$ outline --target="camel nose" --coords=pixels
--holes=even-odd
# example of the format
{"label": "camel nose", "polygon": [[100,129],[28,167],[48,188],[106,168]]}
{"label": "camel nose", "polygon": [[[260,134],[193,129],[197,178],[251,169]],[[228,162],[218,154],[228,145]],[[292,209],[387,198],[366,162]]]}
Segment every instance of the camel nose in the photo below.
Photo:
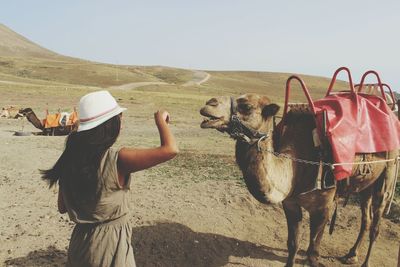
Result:
{"label": "camel nose", "polygon": [[200,114],[203,116],[208,116],[207,112],[206,111],[207,107],[204,107],[200,109]]}

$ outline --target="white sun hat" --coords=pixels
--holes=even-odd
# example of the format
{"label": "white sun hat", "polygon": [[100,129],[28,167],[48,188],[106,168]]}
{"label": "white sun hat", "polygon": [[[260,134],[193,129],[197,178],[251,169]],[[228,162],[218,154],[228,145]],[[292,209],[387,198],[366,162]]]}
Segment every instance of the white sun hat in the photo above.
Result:
{"label": "white sun hat", "polygon": [[108,91],[104,90],[90,93],[85,95],[80,99],[79,106],[79,123],[78,132],[92,129],[106,121],[111,118],[121,113],[127,109],[120,107],[112,95]]}

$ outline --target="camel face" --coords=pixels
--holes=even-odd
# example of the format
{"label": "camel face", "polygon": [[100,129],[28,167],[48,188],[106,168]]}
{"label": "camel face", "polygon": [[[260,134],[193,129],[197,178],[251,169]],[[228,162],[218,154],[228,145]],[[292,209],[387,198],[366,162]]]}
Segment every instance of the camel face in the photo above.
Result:
{"label": "camel face", "polygon": [[259,130],[266,120],[271,114],[268,114],[264,111],[268,109],[268,107],[271,103],[270,99],[264,96],[255,95],[251,94],[247,94],[241,96],[236,99],[237,105],[237,114],[240,120],[244,121],[247,125],[256,130]]}
{"label": "camel face", "polygon": [[200,110],[200,114],[206,118],[204,120],[201,124],[201,128],[213,128],[222,131],[226,130],[228,128],[228,124],[230,119],[230,115],[231,103],[230,97],[215,97],[217,98],[212,98],[206,102],[206,105]]}
{"label": "camel face", "polygon": [[[273,115],[275,115],[279,108],[277,105],[271,103],[270,99],[264,96],[260,96],[252,94],[245,94],[233,100],[233,104],[236,108],[238,118],[252,128],[256,130],[259,130],[267,118]],[[201,123],[201,128],[213,128],[222,131],[227,130],[231,115],[231,111],[232,107],[231,98],[226,96],[222,97],[213,98],[207,101],[205,106],[200,110],[200,114],[207,118]]]}

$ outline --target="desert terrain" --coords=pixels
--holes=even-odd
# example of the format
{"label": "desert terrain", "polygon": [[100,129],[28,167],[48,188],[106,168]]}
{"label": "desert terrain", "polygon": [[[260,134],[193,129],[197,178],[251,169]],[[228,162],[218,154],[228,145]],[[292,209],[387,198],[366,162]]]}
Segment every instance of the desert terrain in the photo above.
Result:
{"label": "desert terrain", "polygon": [[[126,110],[123,116],[123,129],[115,146],[150,147],[159,145],[158,133],[153,121],[153,113],[159,109],[167,109],[171,115],[171,127],[178,141],[180,154],[171,161],[151,169],[133,174],[130,196],[131,212],[129,216],[134,232],[132,240],[137,266],[183,267],[188,266],[218,267],[223,266],[284,266],[287,255],[286,243],[287,233],[285,216],[280,205],[273,206],[260,204],[248,193],[234,159],[234,141],[224,134],[211,130],[202,130],[199,126],[202,120],[199,110],[210,97],[222,95],[238,95],[249,92],[267,95],[281,106],[284,96],[284,84],[290,74],[261,72],[225,72],[185,70],[158,66],[120,66],[104,64],[63,57],[39,50],[34,51],[34,57],[27,53],[19,57],[9,54],[0,54],[0,107],[10,106],[31,107],[43,119],[46,108],[50,112],[73,110],[82,95],[93,90],[108,89]],[[74,225],[66,214],[62,215],[57,212],[57,188],[49,189],[47,184],[41,180],[39,170],[51,168],[63,150],[65,137],[32,135],[26,136],[14,136],[15,131],[39,133],[26,119],[8,119],[0,118],[0,266],[61,266],[65,264],[69,238]],[[344,256],[356,240],[360,223],[361,213],[355,199],[349,206],[340,207],[334,233],[330,236],[326,228],[321,247],[321,266],[343,266],[338,257]],[[371,266],[396,266],[400,239],[399,209],[395,204],[390,215],[382,220],[380,235],[375,245],[371,260]],[[305,212],[300,237],[300,248],[295,266],[306,266],[305,253],[308,243],[308,218]],[[323,95],[330,80],[322,77],[303,76],[315,98]],[[302,92],[294,87],[292,96],[295,101],[303,101]],[[366,254],[368,242],[364,242],[360,256],[361,261]]]}

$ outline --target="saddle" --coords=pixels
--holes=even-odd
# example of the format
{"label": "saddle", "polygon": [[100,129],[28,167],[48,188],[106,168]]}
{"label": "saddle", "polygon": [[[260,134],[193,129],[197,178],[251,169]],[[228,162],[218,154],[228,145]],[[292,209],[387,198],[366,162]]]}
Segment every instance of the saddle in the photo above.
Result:
{"label": "saddle", "polygon": [[44,120],[43,121],[44,128],[64,127],[73,125],[78,119],[77,112],[75,111],[71,113],[64,112],[60,112],[55,114],[48,114]]}
{"label": "saddle", "polygon": [[[313,101],[304,82],[298,76],[291,76],[288,80],[286,86],[286,94],[284,112],[281,123],[283,128],[285,123],[285,118],[290,107],[292,110],[294,105],[289,105],[288,99],[290,90],[290,82],[294,79],[299,81],[306,96],[308,101],[308,105],[301,104],[294,107],[297,110],[311,112],[315,116],[317,136],[313,136],[316,147],[320,146],[320,161],[328,163],[335,164],[334,169],[324,164],[320,169],[321,183],[324,188],[334,185],[336,181],[342,180],[351,176],[353,164],[356,154],[361,153],[373,153],[394,150],[400,148],[400,123],[393,111],[396,103],[393,93],[388,85],[384,85],[390,89],[390,94],[385,93],[378,74],[374,71],[369,71],[364,74],[359,85],[356,85],[357,91],[353,85],[350,72],[347,68],[343,67],[337,70],[334,74],[325,97],[317,101]],[[375,74],[379,82],[375,87],[381,88],[381,95],[363,93],[364,79],[368,74]],[[337,76],[339,72],[343,70],[347,72],[349,79],[349,84],[350,90],[342,91],[335,93],[331,92]],[[390,103],[391,107],[387,104]]]}

